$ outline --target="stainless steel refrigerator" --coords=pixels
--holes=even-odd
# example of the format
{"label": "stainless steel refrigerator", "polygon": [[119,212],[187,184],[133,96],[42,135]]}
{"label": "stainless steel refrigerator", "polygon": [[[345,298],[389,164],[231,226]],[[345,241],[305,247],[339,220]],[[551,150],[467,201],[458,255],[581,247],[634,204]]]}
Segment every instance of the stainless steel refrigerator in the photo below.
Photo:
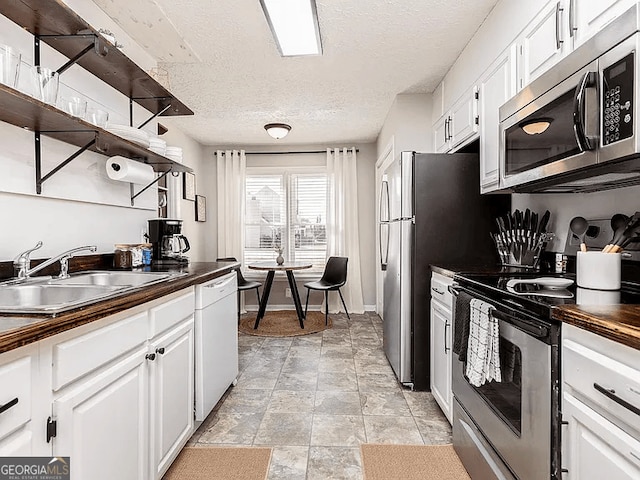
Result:
{"label": "stainless steel refrigerator", "polygon": [[384,173],[382,183],[379,225],[381,266],[383,273],[383,336],[385,353],[399,381],[417,390],[429,390],[430,308],[430,264],[461,269],[482,265],[498,265],[498,256],[490,233],[496,230],[495,218],[510,211],[510,195],[480,195],[479,159],[477,154],[423,154],[412,152],[403,152]]}

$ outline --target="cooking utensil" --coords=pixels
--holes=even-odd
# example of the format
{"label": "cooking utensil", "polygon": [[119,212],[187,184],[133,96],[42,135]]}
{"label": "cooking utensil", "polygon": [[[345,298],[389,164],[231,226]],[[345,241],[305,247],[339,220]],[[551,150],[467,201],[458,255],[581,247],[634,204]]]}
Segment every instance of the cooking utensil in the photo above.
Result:
{"label": "cooking utensil", "polygon": [[586,253],[587,249],[585,242],[585,235],[589,225],[586,219],[578,216],[573,218],[570,222],[570,229],[575,236],[580,240],[580,250]]}
{"label": "cooking utensil", "polygon": [[614,246],[605,253],[617,253],[621,251],[627,245],[631,242],[633,238],[640,234],[640,212],[636,212],[629,220],[627,224],[625,229],[620,236],[614,243]]}
{"label": "cooking utensil", "polygon": [[542,217],[538,226],[538,229],[537,234],[546,233],[547,230],[546,230],[548,222],[550,218],[550,211],[546,210]]}
{"label": "cooking utensil", "polygon": [[612,216],[611,221],[611,226],[614,233],[612,239],[608,245],[604,247],[603,252],[605,253],[609,252],[620,238],[624,231],[630,219],[627,215],[617,213]]}

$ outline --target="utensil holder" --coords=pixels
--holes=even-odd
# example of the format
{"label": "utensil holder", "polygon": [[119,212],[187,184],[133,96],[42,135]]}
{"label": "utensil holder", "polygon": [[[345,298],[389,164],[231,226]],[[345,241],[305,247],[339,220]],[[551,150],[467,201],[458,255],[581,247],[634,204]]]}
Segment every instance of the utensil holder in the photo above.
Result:
{"label": "utensil holder", "polygon": [[596,290],[619,290],[621,286],[621,253],[605,253],[597,251],[582,252],[578,250],[576,262],[576,282],[579,287]]}

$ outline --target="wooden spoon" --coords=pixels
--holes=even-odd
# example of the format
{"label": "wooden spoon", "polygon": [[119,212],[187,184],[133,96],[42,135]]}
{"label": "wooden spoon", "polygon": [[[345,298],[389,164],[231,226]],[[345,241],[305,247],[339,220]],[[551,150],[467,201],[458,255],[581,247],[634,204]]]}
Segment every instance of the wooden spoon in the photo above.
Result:
{"label": "wooden spoon", "polygon": [[580,250],[586,253],[587,249],[585,242],[585,235],[589,225],[586,219],[582,217],[574,217],[570,222],[570,229],[575,236],[580,240]]}
{"label": "wooden spoon", "polygon": [[629,217],[623,214],[616,213],[612,216],[611,221],[611,226],[614,233],[611,241],[602,251],[606,253],[610,251],[613,247],[620,239],[629,221]]}

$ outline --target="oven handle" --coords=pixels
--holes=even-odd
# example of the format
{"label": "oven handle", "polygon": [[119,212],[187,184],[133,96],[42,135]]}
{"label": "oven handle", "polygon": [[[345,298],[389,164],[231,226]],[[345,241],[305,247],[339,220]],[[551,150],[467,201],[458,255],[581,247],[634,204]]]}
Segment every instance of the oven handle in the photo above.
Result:
{"label": "oven handle", "polygon": [[[520,318],[504,313],[494,308],[492,311],[492,316],[498,319],[514,325],[521,329],[526,333],[536,338],[546,338],[549,334],[549,328],[543,325],[537,325]],[[454,283],[448,286],[449,291],[455,298],[463,288],[458,284]],[[478,297],[474,292],[469,292],[469,294],[477,298]],[[492,301],[487,300],[489,304]]]}
{"label": "oven handle", "polygon": [[512,324],[516,326],[528,334],[534,337],[539,338],[544,338],[549,335],[549,331],[546,326],[536,325],[530,323],[526,321],[521,319],[504,313],[498,310],[493,309],[491,313],[493,317],[506,322]]}
{"label": "oven handle", "polygon": [[640,408],[633,405],[616,395],[614,389],[607,389],[603,387],[597,383],[594,383],[593,386],[595,389],[610,399],[615,402],[634,413],[640,416]]}
{"label": "oven handle", "polygon": [[585,92],[587,88],[595,87],[597,83],[597,74],[594,72],[586,72],[580,81],[575,93],[574,100],[574,110],[573,114],[574,128],[574,133],[578,146],[582,152],[595,149],[595,143],[596,138],[587,136],[585,128]]}

